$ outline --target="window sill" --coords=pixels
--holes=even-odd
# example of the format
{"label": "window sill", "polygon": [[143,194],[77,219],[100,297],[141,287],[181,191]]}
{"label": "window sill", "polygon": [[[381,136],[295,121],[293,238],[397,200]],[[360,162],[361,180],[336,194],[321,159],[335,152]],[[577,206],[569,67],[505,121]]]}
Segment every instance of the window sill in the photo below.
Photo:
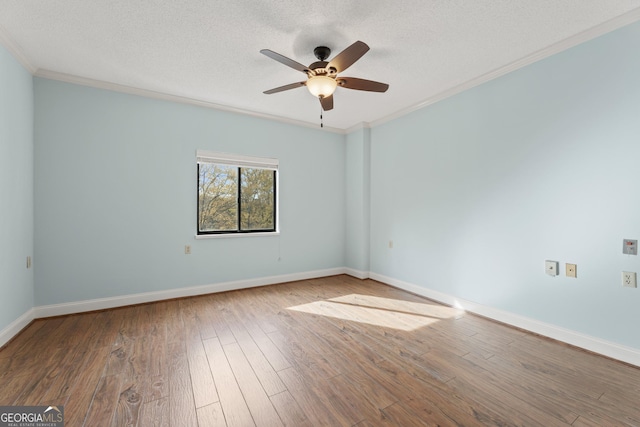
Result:
{"label": "window sill", "polygon": [[245,233],[239,233],[217,234],[211,234],[195,235],[195,239],[198,240],[228,238],[235,238],[258,237],[264,237],[279,236],[281,232],[277,231],[278,232],[267,232]]}

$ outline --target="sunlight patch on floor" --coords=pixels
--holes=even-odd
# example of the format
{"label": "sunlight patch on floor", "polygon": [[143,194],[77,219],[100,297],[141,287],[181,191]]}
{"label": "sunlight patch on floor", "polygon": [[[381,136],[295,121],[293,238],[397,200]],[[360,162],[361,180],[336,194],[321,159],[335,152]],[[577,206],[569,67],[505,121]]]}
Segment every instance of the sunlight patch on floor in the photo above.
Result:
{"label": "sunlight patch on floor", "polygon": [[400,300],[357,294],[352,294],[327,300],[317,301],[287,308],[291,310],[330,317],[406,331],[411,331],[432,324],[441,320],[461,316],[465,311],[440,305]]}

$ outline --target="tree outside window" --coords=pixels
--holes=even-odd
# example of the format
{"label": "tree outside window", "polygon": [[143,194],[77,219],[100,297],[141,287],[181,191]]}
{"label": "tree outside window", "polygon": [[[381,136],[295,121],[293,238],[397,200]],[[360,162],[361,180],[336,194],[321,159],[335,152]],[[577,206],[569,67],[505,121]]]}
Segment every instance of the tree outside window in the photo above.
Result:
{"label": "tree outside window", "polygon": [[276,232],[276,195],[277,171],[272,169],[249,167],[204,162],[198,161],[198,234],[250,233],[255,232]]}

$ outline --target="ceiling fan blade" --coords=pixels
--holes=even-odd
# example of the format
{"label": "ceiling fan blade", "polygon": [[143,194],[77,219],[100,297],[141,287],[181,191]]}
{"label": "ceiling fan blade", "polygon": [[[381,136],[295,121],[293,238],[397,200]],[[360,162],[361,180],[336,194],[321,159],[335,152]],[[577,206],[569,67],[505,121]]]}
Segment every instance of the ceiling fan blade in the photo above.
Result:
{"label": "ceiling fan blade", "polygon": [[319,98],[322,108],[324,111],[328,111],[333,109],[333,95],[329,95],[331,96]]}
{"label": "ceiling fan blade", "polygon": [[298,83],[293,83],[279,87],[268,90],[263,92],[265,94],[271,94],[280,92],[301,87],[306,85],[306,82],[296,82]]}
{"label": "ceiling fan blade", "polygon": [[389,87],[389,84],[374,81],[357,78],[347,77],[340,77],[336,79],[339,86],[350,89],[357,90],[377,92],[386,92]]}
{"label": "ceiling fan blade", "polygon": [[259,52],[277,61],[294,69],[308,74],[310,72],[314,74],[308,67],[300,63],[268,49],[263,49]]}
{"label": "ceiling fan blade", "polygon": [[345,49],[329,62],[326,69],[334,68],[337,73],[343,72],[360,58],[370,49],[368,45],[361,41],[357,41]]}

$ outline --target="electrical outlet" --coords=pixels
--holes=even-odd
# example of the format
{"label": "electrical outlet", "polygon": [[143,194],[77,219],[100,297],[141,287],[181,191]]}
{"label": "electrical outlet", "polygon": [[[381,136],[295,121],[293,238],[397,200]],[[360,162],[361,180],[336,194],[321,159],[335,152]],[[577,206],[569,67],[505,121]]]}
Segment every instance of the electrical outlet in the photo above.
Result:
{"label": "electrical outlet", "polygon": [[577,278],[577,265],[575,264],[571,264],[567,263],[566,265],[565,263],[566,273],[566,277],[570,277]]}
{"label": "electrical outlet", "polygon": [[551,276],[557,276],[558,274],[558,262],[556,261],[546,260],[545,263],[545,273]]}
{"label": "electrical outlet", "polygon": [[191,254],[191,246],[189,245],[185,245],[185,246],[184,250],[185,254]]}
{"label": "electrical outlet", "polygon": [[624,287],[628,287],[635,288],[637,287],[637,281],[636,272],[627,272],[623,271],[622,274],[622,283]]}

